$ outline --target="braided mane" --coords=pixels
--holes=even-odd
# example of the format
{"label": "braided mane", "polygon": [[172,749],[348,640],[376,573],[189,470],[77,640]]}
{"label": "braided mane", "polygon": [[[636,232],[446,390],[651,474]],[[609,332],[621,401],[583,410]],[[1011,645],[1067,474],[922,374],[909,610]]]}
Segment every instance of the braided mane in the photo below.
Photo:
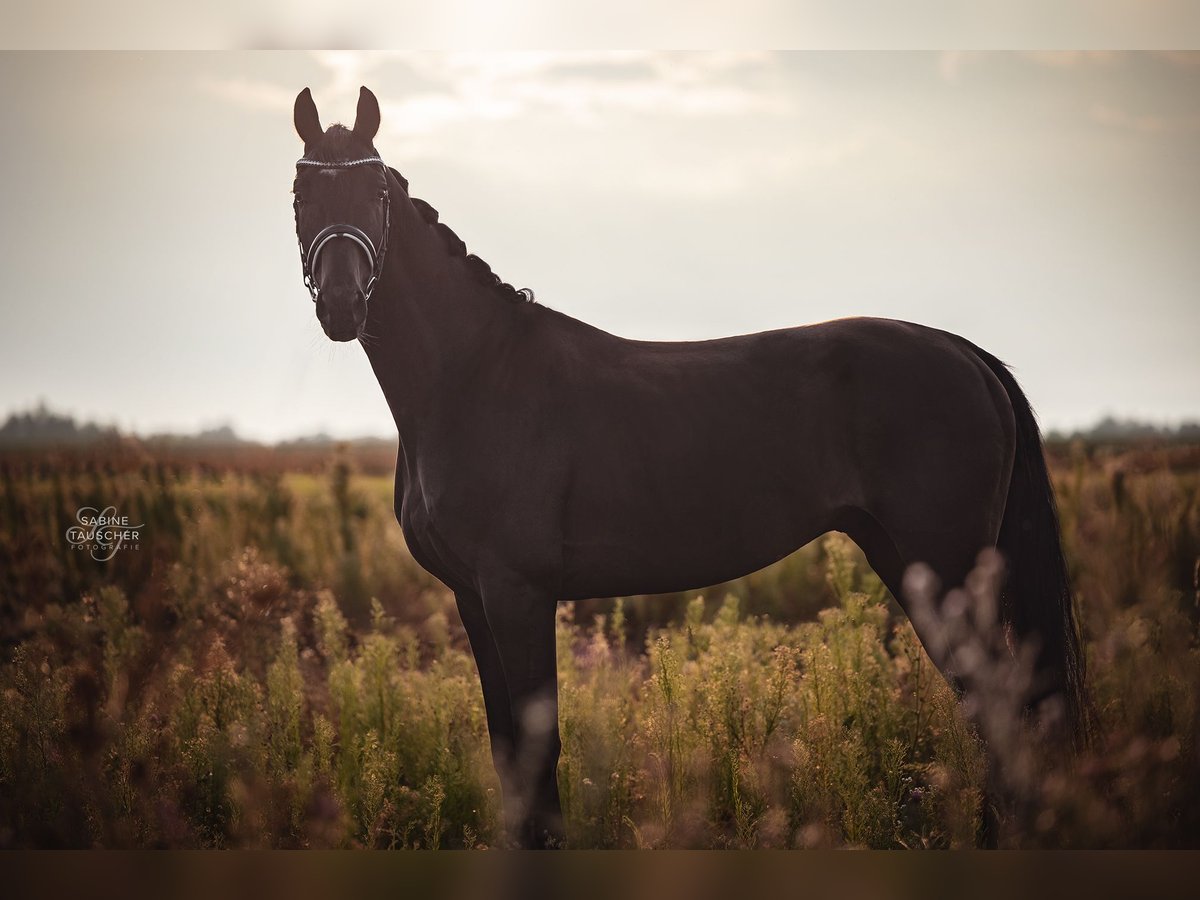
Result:
{"label": "braided mane", "polygon": [[[475,254],[468,253],[465,244],[450,227],[439,221],[438,211],[424,200],[410,196],[411,201],[425,222],[434,229],[452,256],[463,258],[472,277],[480,283],[493,288],[508,301],[516,303],[525,302],[535,302],[534,292],[528,288],[517,288],[506,282],[493,272],[489,264]],[[407,180],[392,168],[393,172],[407,191]]]}

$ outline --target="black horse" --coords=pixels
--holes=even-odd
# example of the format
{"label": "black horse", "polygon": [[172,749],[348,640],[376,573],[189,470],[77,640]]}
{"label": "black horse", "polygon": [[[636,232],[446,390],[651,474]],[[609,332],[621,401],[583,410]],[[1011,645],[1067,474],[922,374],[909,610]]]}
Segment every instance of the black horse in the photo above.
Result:
{"label": "black horse", "polygon": [[[452,590],[480,672],[494,761],[502,782],[509,833],[523,846],[556,845],[563,836],[556,777],[558,755],[555,612],[559,600],[680,591],[721,583],[768,565],[831,529],[848,533],[901,604],[905,569],[918,561],[932,567],[944,590],[962,584],[982,549],[998,547],[1009,565],[1001,610],[1013,637],[1037,646],[1038,701],[1054,696],[1077,728],[1083,717],[1083,673],[1052,491],[1030,404],[1003,363],[961,337],[893,320],[858,318],[710,341],[672,343],[625,340],[533,302],[532,294],[504,283],[441,222],[432,206],[409,196],[407,180],[381,162],[373,143],[381,118],[375,96],[363,87],[354,127],[322,127],[308,88],[297,97],[293,117],[304,146],[294,185],[297,231],[306,277],[321,325],[333,341],[361,341],[392,412],[400,439],[395,488],[395,511],[414,558]],[[914,622],[931,657],[952,683],[961,685],[953,654],[922,616]]]}

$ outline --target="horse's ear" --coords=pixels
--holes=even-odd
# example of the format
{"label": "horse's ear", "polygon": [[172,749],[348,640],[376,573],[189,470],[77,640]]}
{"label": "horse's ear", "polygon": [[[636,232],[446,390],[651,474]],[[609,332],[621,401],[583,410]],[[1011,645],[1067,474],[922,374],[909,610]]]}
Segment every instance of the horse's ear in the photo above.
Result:
{"label": "horse's ear", "polygon": [[324,132],[321,126],[317,110],[311,95],[310,89],[306,87],[297,97],[294,106],[294,124],[298,134],[307,146],[316,142],[323,136]]}
{"label": "horse's ear", "polygon": [[356,119],[353,129],[354,134],[368,142],[372,141],[378,131],[380,123],[380,109],[375,95],[366,87],[362,85],[357,107]]}

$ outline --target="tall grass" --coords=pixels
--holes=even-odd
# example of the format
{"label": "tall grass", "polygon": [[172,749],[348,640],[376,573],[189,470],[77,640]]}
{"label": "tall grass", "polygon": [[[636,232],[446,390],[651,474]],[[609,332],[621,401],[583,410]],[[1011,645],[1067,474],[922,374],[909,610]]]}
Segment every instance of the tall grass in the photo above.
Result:
{"label": "tall grass", "polygon": [[[478,847],[504,844],[478,679],[450,595],[411,561],[392,515],[390,478],[364,475],[344,453],[316,472],[86,459],[46,467],[28,459],[0,458],[0,846],[343,847]],[[561,788],[569,842],[576,847],[956,847],[973,845],[986,791],[1001,813],[1000,842],[1008,846],[1194,846],[1200,842],[1200,752],[1198,726],[1200,512],[1197,455],[1073,450],[1053,461],[1100,723],[1096,749],[1074,762],[1040,754],[1039,734],[1020,718],[1020,659],[988,636],[983,594],[960,625],[988,674],[966,702],[972,721],[923,651],[909,623],[847,540],[831,535],[769,570],[702,593],[562,605],[559,617]],[[112,505],[145,524],[142,543],[103,565],[68,547],[62,535],[81,505]],[[985,732],[1007,778],[997,800],[976,729]]]}

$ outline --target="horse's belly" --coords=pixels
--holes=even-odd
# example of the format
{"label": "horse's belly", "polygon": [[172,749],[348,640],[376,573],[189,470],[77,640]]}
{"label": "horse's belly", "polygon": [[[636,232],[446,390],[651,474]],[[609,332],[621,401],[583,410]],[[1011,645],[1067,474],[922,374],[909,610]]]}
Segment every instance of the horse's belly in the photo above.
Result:
{"label": "horse's belly", "polygon": [[741,511],[726,507],[688,516],[672,516],[669,510],[629,517],[621,527],[585,531],[568,536],[563,547],[563,599],[675,592],[724,583],[772,564],[830,528],[830,511],[812,506],[787,508],[779,504],[748,504]]}

